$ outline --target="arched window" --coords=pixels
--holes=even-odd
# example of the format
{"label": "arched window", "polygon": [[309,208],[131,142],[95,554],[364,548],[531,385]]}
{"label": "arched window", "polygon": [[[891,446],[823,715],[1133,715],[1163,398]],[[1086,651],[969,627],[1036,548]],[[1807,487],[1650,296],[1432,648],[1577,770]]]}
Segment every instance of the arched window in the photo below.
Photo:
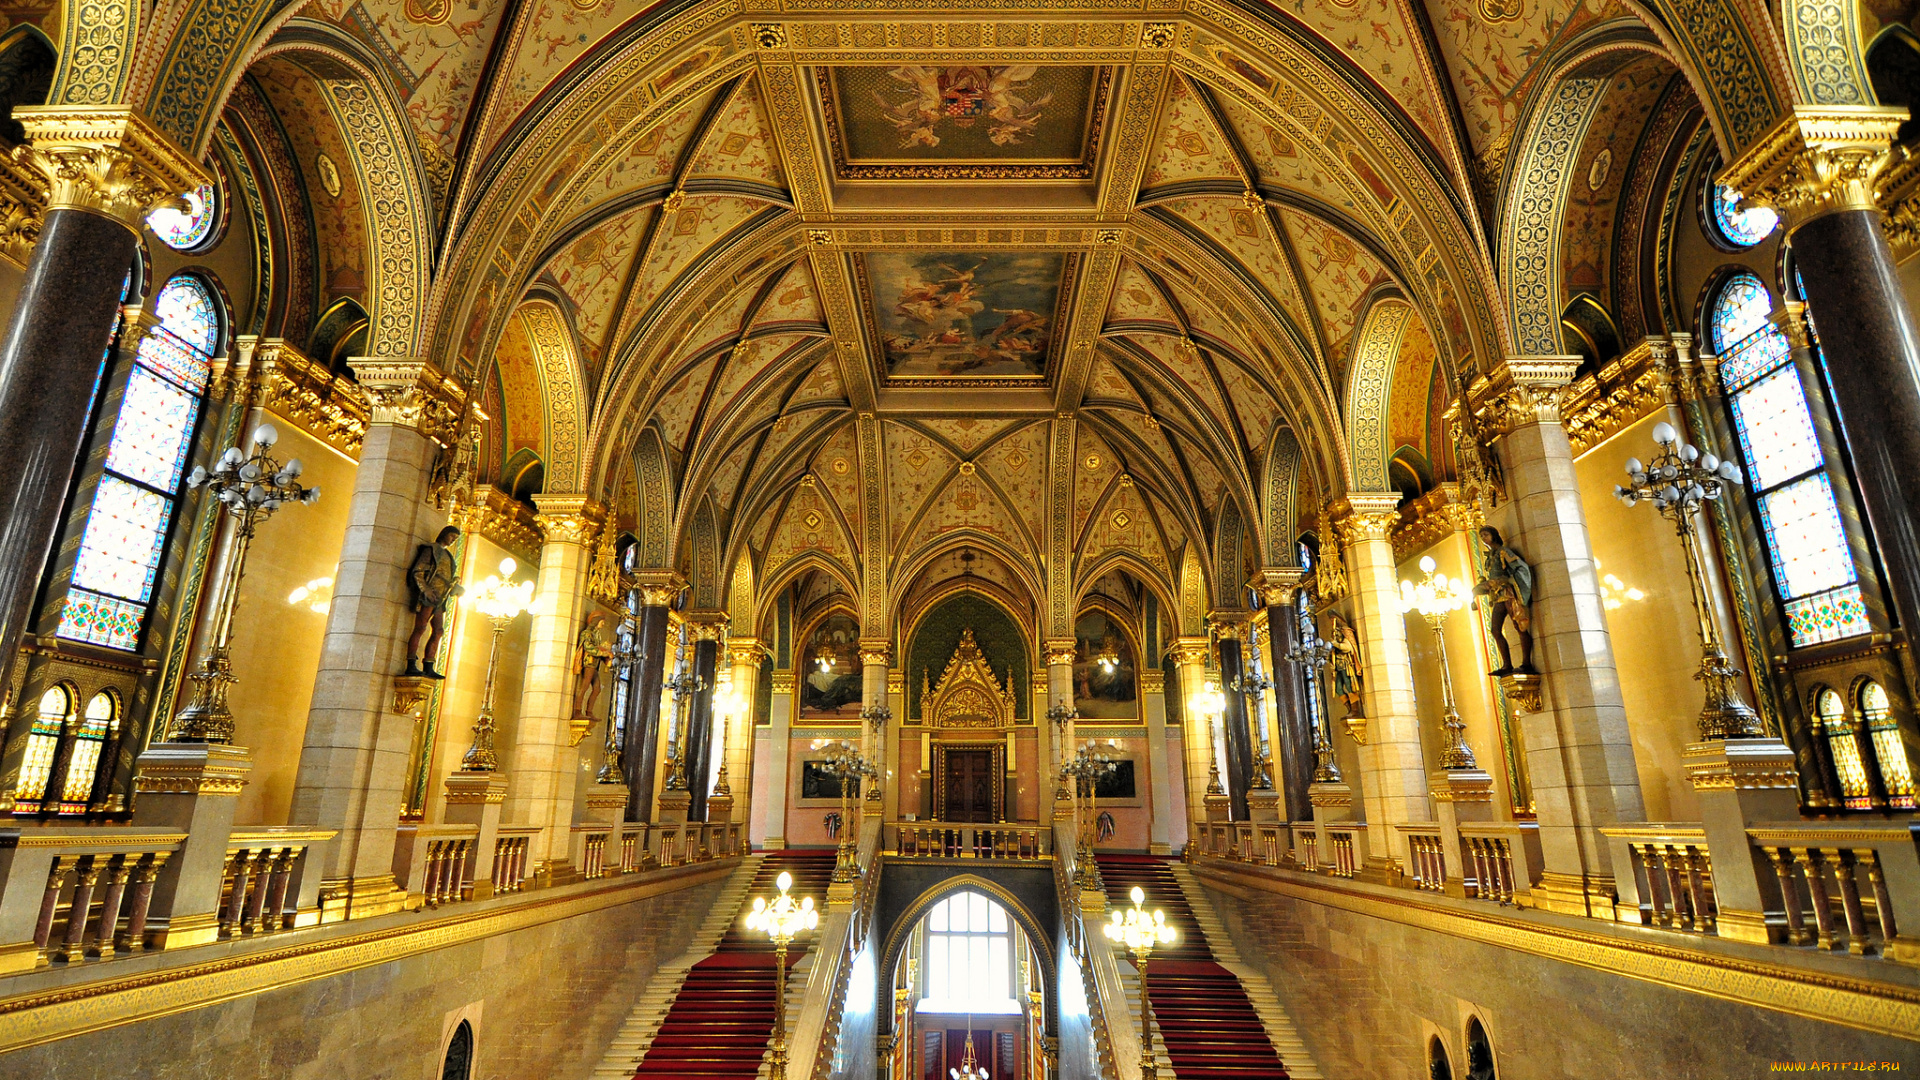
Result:
{"label": "arched window", "polygon": [[441,1080],[470,1080],[474,1044],[472,1031],[469,1021],[461,1020],[448,1043],[441,1072]]}
{"label": "arched window", "polygon": [[181,488],[181,482],[221,330],[220,304],[212,288],[201,278],[183,273],[167,281],[153,304],[159,324],[140,345],[126,383],[101,476],[96,487],[57,632],[63,638],[132,651],[138,649]]}
{"label": "arched window", "polygon": [[89,699],[82,722],[78,729],[63,779],[59,812],[63,814],[85,813],[97,782],[103,751],[108,741],[117,733],[120,715],[117,699],[111,691],[101,691]]}
{"label": "arched window", "polygon": [[220,188],[210,181],[187,192],[183,196],[185,207],[180,209],[166,207],[153,211],[146,219],[148,226],[163,243],[177,251],[190,252],[203,250],[211,246],[221,215]]}
{"label": "arched window", "polygon": [[1859,714],[1868,734],[1890,809],[1915,809],[1915,786],[1910,762],[1901,733],[1892,715],[1887,691],[1877,682],[1869,680],[1862,685],[1858,695]]}
{"label": "arched window", "polygon": [[28,738],[28,743],[17,781],[15,796],[17,813],[31,813],[39,809],[40,802],[45,795],[59,747],[73,713],[73,693],[64,685],[56,685],[43,692]]}
{"label": "arched window", "polygon": [[1430,1080],[1453,1080],[1452,1066],[1444,1045],[1437,1035],[1429,1038],[1429,1072]]}
{"label": "arched window", "polygon": [[923,1011],[946,1013],[1012,1013],[1018,1010],[1012,983],[1013,936],[1008,913],[988,896],[975,892],[961,892],[936,903],[926,915],[926,966],[925,995],[919,1007]]}
{"label": "arched window", "polygon": [[1710,224],[1709,235],[1722,249],[1736,251],[1749,249],[1764,241],[1777,227],[1779,221],[1776,211],[1765,207],[1753,207],[1743,210],[1739,207],[1741,194],[1709,180],[1704,195],[1706,216]]}
{"label": "arched window", "polygon": [[1788,340],[1770,320],[1773,304],[1764,284],[1752,272],[1738,271],[1718,288],[1707,313],[1710,339],[1728,398],[1793,646],[1805,646],[1870,632],[1855,566],[1808,408],[1807,393],[1793,364]]}
{"label": "arched window", "polygon": [[1478,1017],[1473,1017],[1469,1019],[1466,1035],[1467,1065],[1466,1080],[1497,1080],[1497,1075],[1494,1055],[1489,1038]]}
{"label": "arched window", "polygon": [[1819,730],[1827,741],[1840,785],[1844,806],[1853,809],[1871,808],[1872,797],[1865,766],[1855,735],[1855,729],[1847,717],[1844,702],[1839,692],[1829,687],[1823,687],[1814,692],[1815,711]]}

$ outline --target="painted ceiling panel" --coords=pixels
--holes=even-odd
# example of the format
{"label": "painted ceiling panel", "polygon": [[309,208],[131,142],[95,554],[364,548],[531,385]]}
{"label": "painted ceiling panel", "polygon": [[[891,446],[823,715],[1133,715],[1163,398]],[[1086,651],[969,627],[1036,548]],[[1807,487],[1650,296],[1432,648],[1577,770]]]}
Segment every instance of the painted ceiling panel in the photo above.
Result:
{"label": "painted ceiling panel", "polygon": [[1384,267],[1367,251],[1341,231],[1315,217],[1289,208],[1282,211],[1282,219],[1291,239],[1321,321],[1328,361],[1336,366],[1335,385],[1340,385],[1340,376],[1349,360],[1351,338],[1366,294],[1374,285],[1388,278]]}
{"label": "painted ceiling panel", "polygon": [[749,78],[742,81],[734,96],[714,123],[689,169],[689,177],[714,177],[751,181],[784,189],[785,183],[757,79]]}
{"label": "painted ceiling panel", "polygon": [[1365,212],[1354,191],[1338,176],[1329,172],[1301,143],[1297,134],[1284,131],[1267,123],[1245,107],[1225,96],[1217,99],[1263,184],[1290,189],[1322,202],[1360,214]]}
{"label": "painted ceiling panel", "polygon": [[1573,168],[1562,233],[1563,254],[1562,285],[1568,294],[1594,292],[1611,309],[1609,261],[1619,200],[1631,157],[1649,118],[1676,73],[1664,61],[1651,57],[1628,64],[1614,75],[1605,89]]}
{"label": "painted ceiling panel", "polygon": [[1121,469],[1118,457],[1103,439],[1086,425],[1080,425],[1077,432],[1076,456],[1073,465],[1073,525],[1071,535],[1076,541],[1083,536],[1087,525],[1098,503]]}
{"label": "painted ceiling panel", "polygon": [[1180,332],[1182,324],[1175,312],[1166,302],[1159,288],[1140,267],[1130,261],[1124,264],[1117,278],[1108,315],[1108,323],[1148,323],[1167,328],[1176,333]]}
{"label": "painted ceiling panel", "polygon": [[1535,0],[1498,7],[1510,16],[1497,19],[1486,18],[1486,0],[1424,0],[1464,118],[1474,154],[1483,159],[1504,155],[1533,84],[1547,58],[1556,54],[1560,46],[1601,17],[1601,12],[1625,10],[1612,0]]}
{"label": "painted ceiling panel", "polygon": [[821,484],[840,509],[856,539],[864,535],[859,497],[859,471],[854,427],[848,424],[830,437],[813,457],[812,470]]}
{"label": "painted ceiling panel", "polygon": [[1160,128],[1142,184],[1143,191],[1178,182],[1219,178],[1243,187],[1243,177],[1232,156],[1230,145],[1215,125],[1204,104],[1183,78],[1176,78],[1169,93]]}
{"label": "painted ceiling panel", "polygon": [[653,185],[667,184],[671,181],[686,142],[713,96],[710,92],[688,107],[674,112],[661,122],[639,136],[625,152],[616,156],[598,175],[581,187],[576,204],[576,210],[584,210],[624,194]]}
{"label": "painted ceiling panel", "polygon": [[903,555],[918,550],[946,534],[963,530],[976,530],[1000,539],[1018,551],[1031,553],[1032,549],[1014,514],[975,470],[963,470],[949,480],[941,492],[933,498],[909,540],[897,549]]}
{"label": "painted ceiling panel", "polygon": [[1427,55],[1414,13],[1408,5],[1422,0],[1360,0],[1351,3],[1327,2],[1295,5],[1289,10],[1325,38],[1400,105],[1436,145],[1445,146],[1451,141],[1437,84],[1433,81],[1434,63]]}
{"label": "painted ceiling panel", "polygon": [[1044,537],[1044,513],[1046,494],[1048,424],[1035,421],[1000,439],[977,458],[979,464],[1011,501],[1012,507],[1033,537]]}
{"label": "painted ceiling panel", "polygon": [[951,444],[963,454],[969,455],[1011,427],[1014,421],[977,417],[926,417],[918,420],[919,425],[933,432]]}
{"label": "painted ceiling panel", "polygon": [[572,303],[576,330],[590,354],[588,368],[596,372],[614,322],[615,308],[628,279],[635,251],[655,210],[643,208],[616,217],[594,228],[569,245],[547,268],[547,275]]}
{"label": "painted ceiling panel", "polygon": [[1279,305],[1303,335],[1311,338],[1312,333],[1305,300],[1293,269],[1277,247],[1266,206],[1249,207],[1242,200],[1224,197],[1180,199],[1168,205],[1170,209],[1199,228],[1234,257]]}
{"label": "painted ceiling panel", "polygon": [[768,294],[761,307],[753,316],[754,327],[793,323],[825,327],[826,318],[818,300],[817,290],[809,264],[804,260],[798,260],[792,265],[784,276]]}
{"label": "painted ceiling panel", "polygon": [[935,488],[958,461],[927,436],[899,424],[887,423],[883,425],[888,498],[890,506],[890,529],[896,552],[905,529],[931,497]]}
{"label": "painted ceiling panel", "polygon": [[687,442],[691,426],[714,372],[715,360],[701,360],[690,374],[676,382],[660,403],[655,413],[662,426],[663,437],[669,450],[684,454],[689,449]]}
{"label": "painted ceiling panel", "polygon": [[730,196],[716,197],[688,197],[678,212],[663,217],[638,279],[632,302],[638,312],[645,312],[659,296],[668,290],[680,273],[716,240],[766,205],[760,201]]}

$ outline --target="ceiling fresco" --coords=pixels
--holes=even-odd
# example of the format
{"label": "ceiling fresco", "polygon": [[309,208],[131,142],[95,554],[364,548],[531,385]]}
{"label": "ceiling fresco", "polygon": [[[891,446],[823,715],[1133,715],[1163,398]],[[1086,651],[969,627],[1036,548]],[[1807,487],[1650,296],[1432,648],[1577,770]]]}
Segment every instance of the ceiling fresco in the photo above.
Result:
{"label": "ceiling fresco", "polygon": [[920,253],[872,252],[858,257],[857,279],[878,345],[885,378],[899,383],[1036,381],[1046,376],[1072,280],[1074,257],[1060,252],[987,251]]}
{"label": "ceiling fresco", "polygon": [[996,66],[851,66],[814,69],[829,151],[837,178],[868,180],[931,178],[1007,179],[1082,179],[1091,175],[1101,139],[1113,73],[1110,67],[1020,65]]}

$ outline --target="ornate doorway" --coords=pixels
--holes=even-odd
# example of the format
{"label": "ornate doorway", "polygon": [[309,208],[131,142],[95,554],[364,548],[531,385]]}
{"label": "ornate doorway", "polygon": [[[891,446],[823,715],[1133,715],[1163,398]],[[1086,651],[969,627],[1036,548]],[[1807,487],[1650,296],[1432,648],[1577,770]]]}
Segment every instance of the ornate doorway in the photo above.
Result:
{"label": "ornate doorway", "polygon": [[940,775],[937,779],[938,806],[937,815],[940,820],[953,822],[988,823],[1002,820],[1000,810],[999,746],[945,746],[940,748]]}

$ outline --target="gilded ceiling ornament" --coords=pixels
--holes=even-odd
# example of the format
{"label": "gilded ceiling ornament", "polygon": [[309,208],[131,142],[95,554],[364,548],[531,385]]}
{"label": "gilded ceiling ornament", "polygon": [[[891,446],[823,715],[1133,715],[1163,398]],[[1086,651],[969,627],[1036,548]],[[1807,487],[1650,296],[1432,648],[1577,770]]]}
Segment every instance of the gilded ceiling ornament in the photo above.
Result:
{"label": "gilded ceiling ornament", "polygon": [[403,7],[403,14],[408,21],[420,25],[438,25],[446,22],[450,14],[452,0],[405,0]]}

